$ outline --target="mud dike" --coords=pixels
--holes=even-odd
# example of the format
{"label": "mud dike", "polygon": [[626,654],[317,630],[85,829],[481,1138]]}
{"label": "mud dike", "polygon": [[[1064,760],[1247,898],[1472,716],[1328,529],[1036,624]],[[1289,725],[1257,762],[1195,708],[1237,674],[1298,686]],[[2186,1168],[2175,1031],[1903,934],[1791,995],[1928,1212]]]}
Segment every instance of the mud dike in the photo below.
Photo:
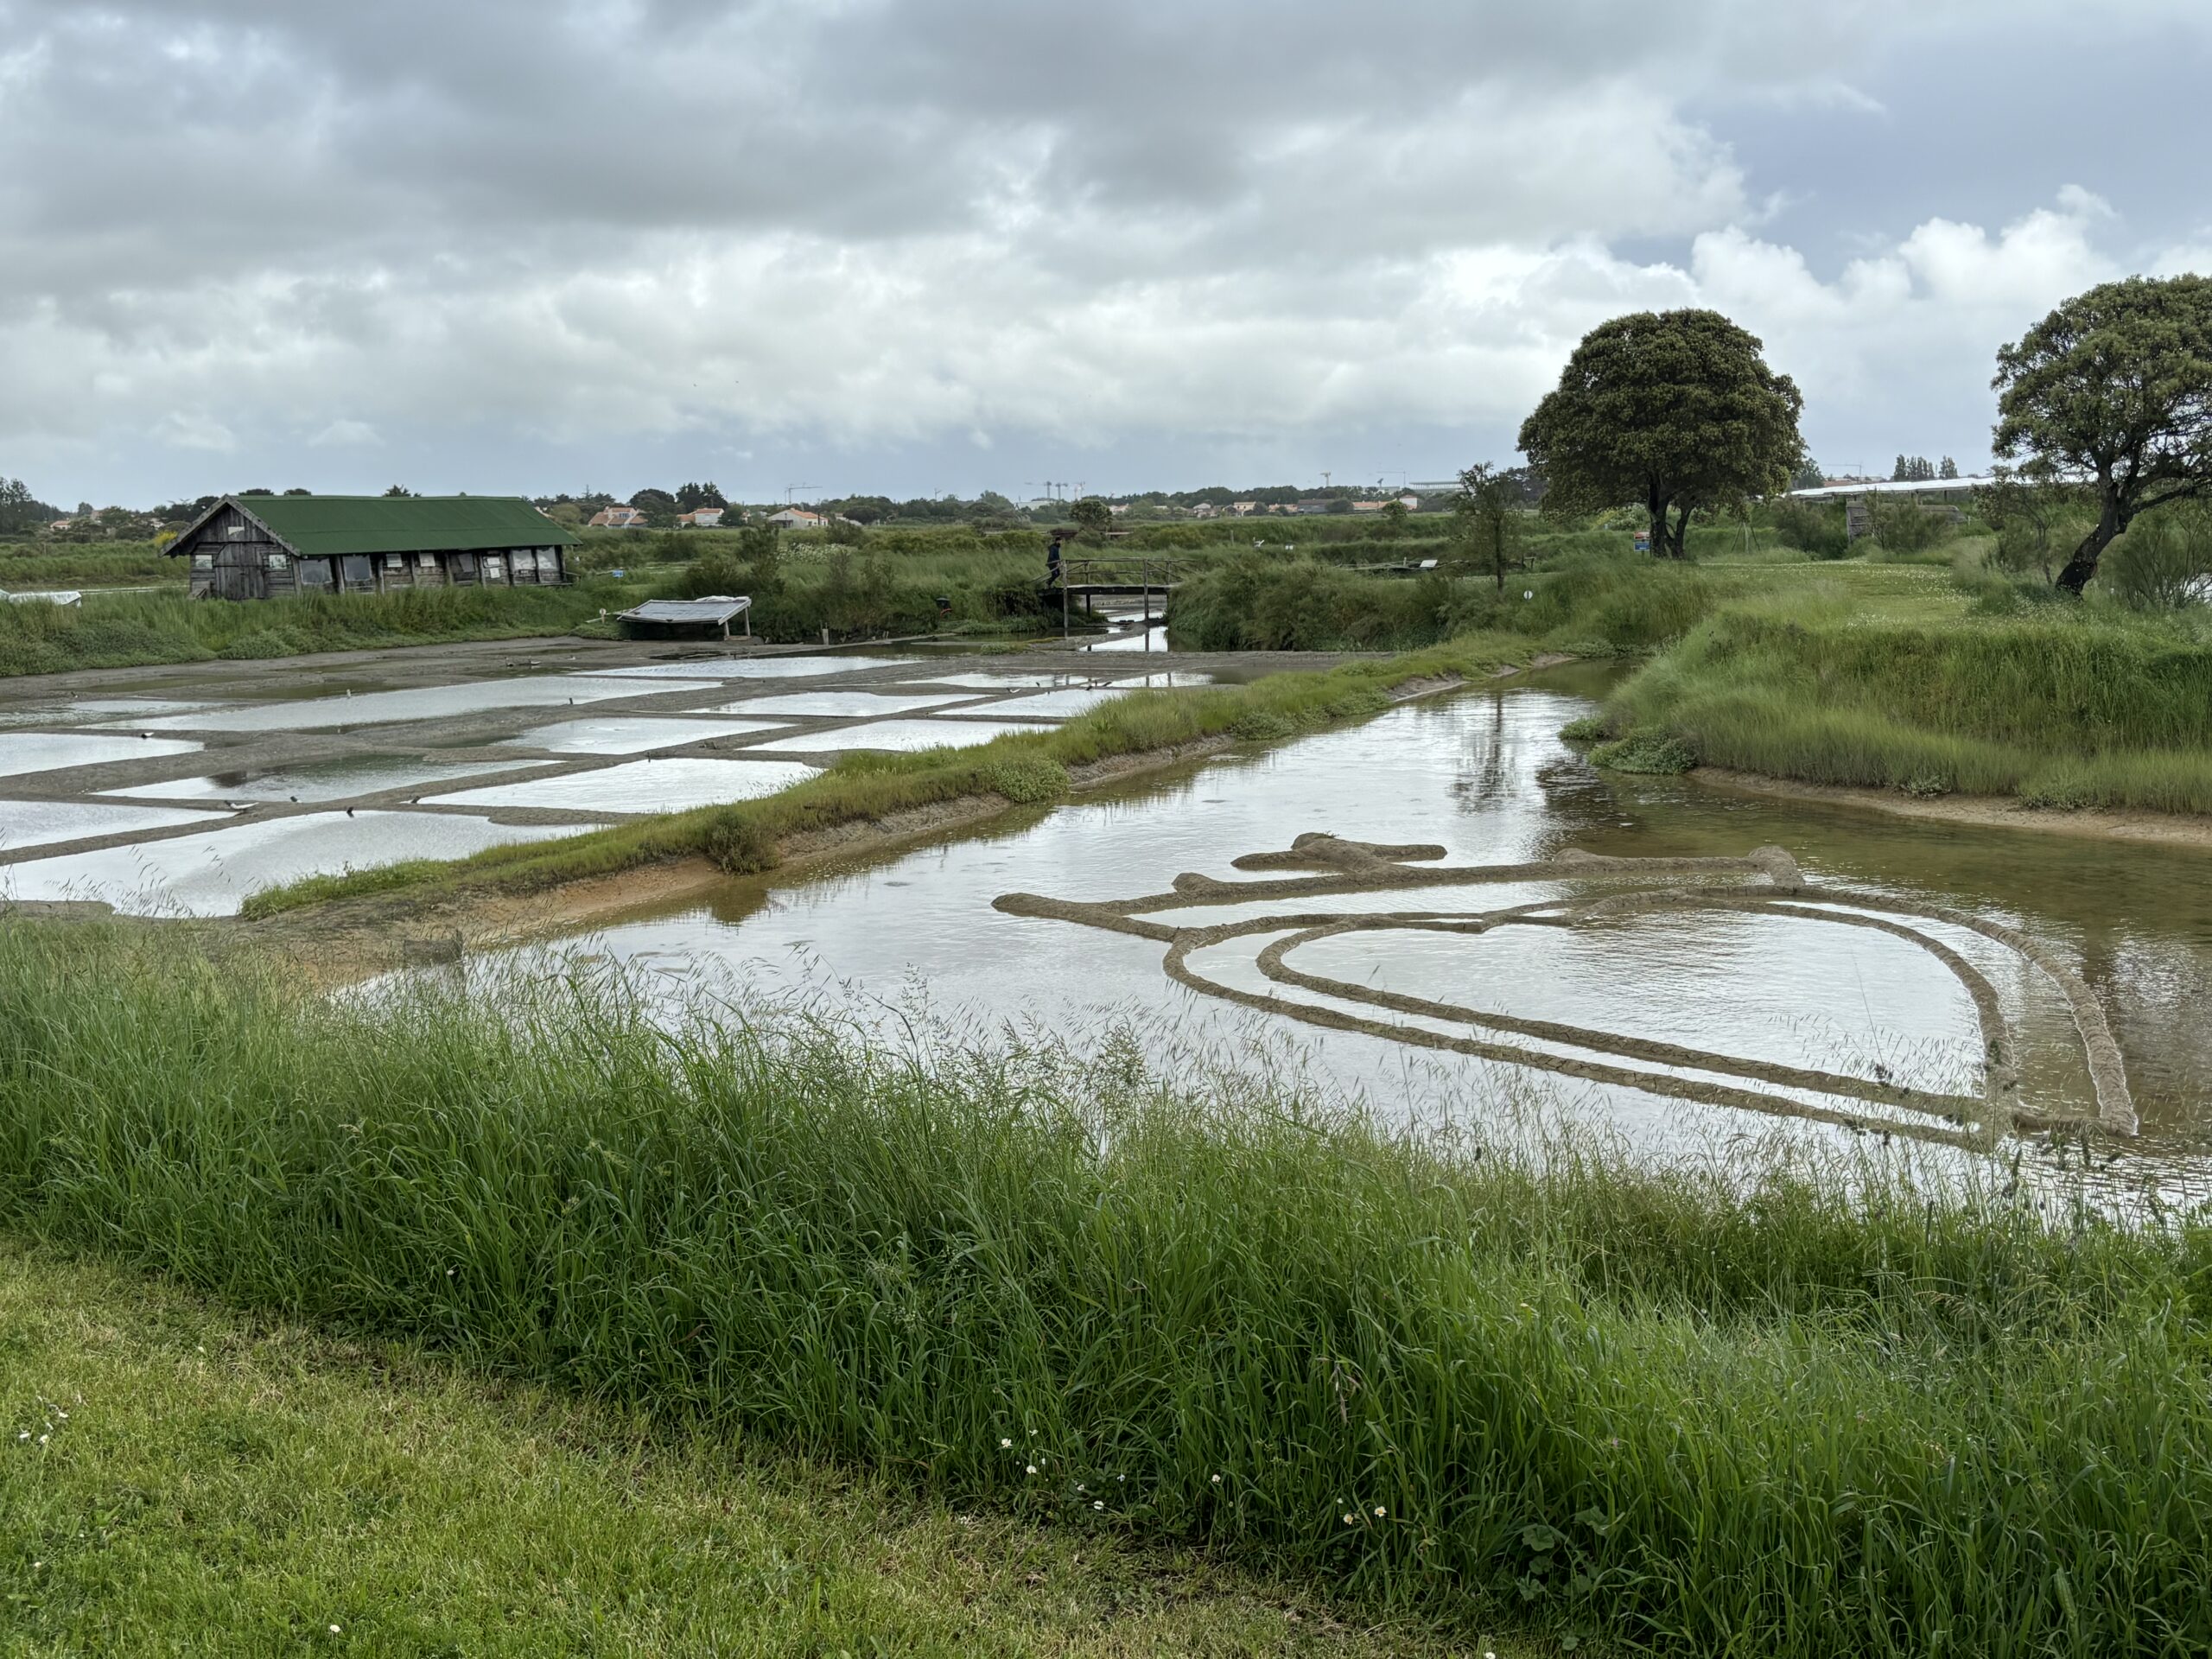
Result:
{"label": "mud dike", "polygon": [[[2096,995],[2056,952],[2018,931],[1964,912],[1808,881],[1787,851],[1765,846],[1742,858],[1605,858],[1570,849],[1541,862],[1447,867],[1442,846],[1369,844],[1315,833],[1299,836],[1287,851],[1248,855],[1232,861],[1239,871],[1313,873],[1234,881],[1185,873],[1167,893],[1095,903],[1013,893],[994,901],[1006,913],[1062,920],[1160,941],[1169,976],[1209,995],[1314,1025],[1683,1099],[1969,1147],[1987,1147],[2005,1132],[2094,1124],[2121,1136],[2139,1131],[2121,1057]],[[1469,1008],[1300,971],[1288,958],[1314,941],[1362,932],[1415,931],[1473,936],[1508,925],[1573,929],[1638,913],[1740,911],[1878,930],[1923,949],[1957,978],[1976,1010],[1984,1053],[1980,1096],[1932,1093],[1885,1080],[1740,1058],[1591,1028]],[[2021,1046],[1988,977],[1917,922],[1967,930],[2000,945],[2046,977],[2067,1003],[2088,1063],[2094,1107],[2073,1115],[2030,1111],[2018,1104],[2015,1058]],[[1488,911],[1333,912],[1303,902],[1351,893],[1528,882],[1561,885],[1566,895]],[[1376,1016],[1229,986],[1192,967],[1191,954],[1240,938],[1278,935],[1255,957],[1260,972],[1276,985],[1378,1010]],[[1281,912],[1194,927],[1146,919],[1153,912],[1288,901]],[[1459,1036],[1380,1016],[1391,1013],[1491,1034]]]}

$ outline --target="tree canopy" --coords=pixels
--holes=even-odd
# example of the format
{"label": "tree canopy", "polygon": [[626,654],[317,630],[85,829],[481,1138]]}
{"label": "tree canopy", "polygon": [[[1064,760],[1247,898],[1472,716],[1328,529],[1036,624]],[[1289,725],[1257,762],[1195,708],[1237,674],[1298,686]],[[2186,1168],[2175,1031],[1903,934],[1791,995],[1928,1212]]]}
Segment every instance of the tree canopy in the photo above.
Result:
{"label": "tree canopy", "polygon": [[1574,514],[1636,504],[1649,513],[1653,554],[1681,558],[1689,515],[1695,510],[1728,507],[1787,489],[1804,453],[1797,426],[1802,399],[1793,382],[1766,365],[1758,339],[1713,310],[1683,309],[1617,317],[1586,334],[1563,371],[1557,389],[1545,397],[1521,429],[1519,445],[1545,480],[1547,512]]}
{"label": "tree canopy", "polygon": [[2098,517],[2056,579],[2058,587],[2078,595],[2094,575],[2104,550],[2138,516],[2170,502],[2212,495],[2212,278],[2185,275],[2164,279],[2137,276],[2098,286],[2065,302],[1998,357],[1999,416],[1992,446],[1999,458],[2021,460],[2020,474],[2033,481],[2087,480],[2096,493]]}

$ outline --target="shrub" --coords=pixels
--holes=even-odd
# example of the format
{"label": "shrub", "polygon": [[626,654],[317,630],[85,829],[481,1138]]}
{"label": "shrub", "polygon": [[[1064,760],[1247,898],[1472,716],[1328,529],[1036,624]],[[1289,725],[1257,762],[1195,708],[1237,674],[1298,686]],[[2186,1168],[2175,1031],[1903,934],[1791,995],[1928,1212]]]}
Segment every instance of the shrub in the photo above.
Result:
{"label": "shrub", "polygon": [[1605,740],[1609,734],[1607,724],[1601,716],[1592,715],[1577,718],[1561,728],[1559,734],[1561,740],[1570,742],[1594,742]]}
{"label": "shrub", "polygon": [[2136,520],[2102,557],[2097,575],[2098,586],[2130,606],[2142,609],[2171,609],[2212,601],[2212,513],[2193,504],[2170,505]]}
{"label": "shrub", "polygon": [[701,839],[701,850],[718,868],[733,874],[760,874],[772,868],[779,862],[775,837],[754,818],[733,811],[726,811],[709,824]]}
{"label": "shrub", "polygon": [[1071,783],[1065,767],[1046,755],[1024,753],[989,761],[982,769],[982,780],[986,787],[1015,804],[1038,804],[1058,799],[1068,793]]}
{"label": "shrub", "polygon": [[1777,538],[1783,545],[1801,550],[1819,560],[1840,559],[1849,555],[1850,544],[1845,512],[1842,505],[1784,500],[1775,503],[1769,512]]}

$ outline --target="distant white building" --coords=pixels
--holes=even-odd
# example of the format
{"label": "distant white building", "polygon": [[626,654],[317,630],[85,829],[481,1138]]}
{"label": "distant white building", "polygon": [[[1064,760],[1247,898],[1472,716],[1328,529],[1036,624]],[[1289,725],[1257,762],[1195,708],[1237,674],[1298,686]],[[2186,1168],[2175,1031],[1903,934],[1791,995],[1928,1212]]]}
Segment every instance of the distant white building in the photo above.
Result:
{"label": "distant white building", "polygon": [[719,526],[726,511],[724,507],[703,506],[690,512],[677,515],[677,523],[680,527],[712,528]]}
{"label": "distant white building", "polygon": [[805,510],[789,508],[769,517],[766,523],[779,529],[804,530],[825,528],[829,521],[826,517]]}
{"label": "distant white building", "polygon": [[626,505],[607,507],[593,516],[588,522],[588,527],[614,528],[643,528],[645,523],[645,515],[643,511]]}

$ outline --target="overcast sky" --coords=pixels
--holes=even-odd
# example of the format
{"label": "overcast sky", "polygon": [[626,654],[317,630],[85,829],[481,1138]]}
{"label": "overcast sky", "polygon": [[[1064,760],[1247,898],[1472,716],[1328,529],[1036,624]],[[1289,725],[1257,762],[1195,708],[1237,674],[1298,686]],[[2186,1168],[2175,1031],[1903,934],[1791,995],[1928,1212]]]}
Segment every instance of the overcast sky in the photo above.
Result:
{"label": "overcast sky", "polygon": [[2204,188],[2212,0],[1093,0],[1081,8],[1029,0],[0,0],[0,467],[49,500],[139,503],[235,487],[575,492],[713,479],[734,496],[1035,493],[1047,478],[1103,490],[1432,477],[1510,452],[1516,427],[1584,330],[1619,311],[1699,303],[1731,314],[1804,390],[1808,442],[1831,470],[1911,451],[1986,461],[1993,353],[2068,294],[2117,274],[2212,269],[2212,200]]}

